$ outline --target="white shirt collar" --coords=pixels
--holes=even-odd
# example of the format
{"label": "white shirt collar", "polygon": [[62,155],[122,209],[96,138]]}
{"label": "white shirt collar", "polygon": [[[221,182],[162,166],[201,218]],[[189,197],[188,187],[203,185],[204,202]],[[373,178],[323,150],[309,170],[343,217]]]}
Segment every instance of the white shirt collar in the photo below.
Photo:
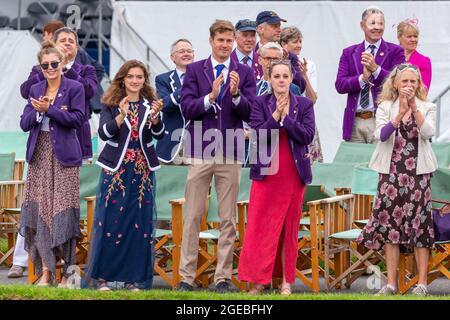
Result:
{"label": "white shirt collar", "polygon": [[181,79],[181,75],[185,73],[185,72],[182,71],[177,68],[175,70],[177,74],[179,79]]}
{"label": "white shirt collar", "polygon": [[66,64],[66,66],[65,66],[68,70],[71,69],[71,68],[73,65],[75,61],[75,59]]}
{"label": "white shirt collar", "polygon": [[225,69],[229,69],[230,64],[230,60],[231,60],[229,56],[228,59],[222,63],[220,63],[217,61],[211,56],[211,60],[213,68],[214,70],[215,68],[218,64],[223,64],[225,67]]}
{"label": "white shirt collar", "polygon": [[239,62],[241,62],[244,57],[247,56],[249,57],[252,62],[253,62],[253,51],[249,54],[247,55],[241,52],[240,51],[237,47],[236,50],[236,54]]}
{"label": "white shirt collar", "polygon": [[[375,43],[372,44],[375,45],[376,48],[375,49],[376,52],[380,47],[382,39],[379,40]],[[365,50],[367,50],[370,44],[371,45],[371,43],[370,43],[366,40],[364,40]]]}

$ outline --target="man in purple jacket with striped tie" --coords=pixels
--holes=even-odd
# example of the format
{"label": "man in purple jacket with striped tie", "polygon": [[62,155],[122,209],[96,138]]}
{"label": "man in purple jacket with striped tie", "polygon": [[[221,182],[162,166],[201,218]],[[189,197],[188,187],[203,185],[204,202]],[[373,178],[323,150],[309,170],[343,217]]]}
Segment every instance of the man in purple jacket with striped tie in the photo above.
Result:
{"label": "man in purple jacket with striped tie", "polygon": [[218,241],[217,263],[214,279],[216,292],[223,293],[230,291],[234,246],[236,235],[235,210],[239,188],[241,169],[244,158],[244,140],[243,121],[249,121],[251,107],[255,97],[256,85],[252,69],[246,65],[233,61],[230,57],[233,48],[235,29],[231,22],[223,20],[217,20],[211,25],[209,42],[213,51],[209,58],[192,63],[187,66],[181,94],[181,105],[183,116],[190,121],[185,141],[184,154],[189,165],[185,194],[185,211],[181,251],[180,271],[181,280],[178,289],[182,291],[192,291],[196,275],[200,226],[200,222],[205,208],[204,206],[213,176],[219,201],[220,233]]}
{"label": "man in purple jacket with striped tie", "polygon": [[338,93],[343,94],[348,94],[346,109],[344,113],[343,128],[343,140],[360,143],[374,143],[375,119],[375,114],[377,106],[377,96],[381,89],[384,79],[395,66],[404,62],[404,56],[403,49],[399,46],[395,44],[387,42],[382,39],[385,25],[384,15],[382,11],[375,7],[370,7],[363,11],[361,24],[360,25],[365,35],[364,42],[345,48],[341,56],[335,86]]}

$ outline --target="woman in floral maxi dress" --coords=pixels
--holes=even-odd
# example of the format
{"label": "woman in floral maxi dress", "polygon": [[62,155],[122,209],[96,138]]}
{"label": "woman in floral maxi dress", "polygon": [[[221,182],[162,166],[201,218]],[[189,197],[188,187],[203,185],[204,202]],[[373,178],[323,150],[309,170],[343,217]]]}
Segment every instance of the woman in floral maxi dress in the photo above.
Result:
{"label": "woman in floral maxi dress", "polygon": [[379,141],[369,166],[379,172],[378,190],[372,215],[358,240],[368,248],[377,250],[385,249],[388,274],[388,284],[381,289],[379,294],[394,294],[397,289],[397,271],[400,249],[415,253],[419,276],[418,284],[412,293],[422,295],[427,293],[427,274],[429,250],[434,245],[434,232],[431,211],[431,174],[438,166],[429,141],[434,132],[434,117],[436,108],[434,104],[427,102],[426,92],[419,73],[415,66],[404,64],[395,68],[383,86],[376,117],[376,134]]}
{"label": "woman in floral maxi dress", "polygon": [[153,145],[154,139],[160,139],[164,133],[164,128],[158,114],[162,106],[161,100],[155,100],[154,90],[149,85],[149,76],[145,67],[140,61],[132,60],[125,63],[118,72],[111,86],[102,99],[104,106],[101,114],[99,136],[107,142],[97,163],[103,168],[100,178],[92,237],[91,251],[87,276],[88,283],[94,283],[99,290],[110,290],[108,282],[124,282],[126,289],[134,291],[152,287],[153,265],[154,225],[156,218],[156,210],[154,193],[155,183],[154,171],[160,167]]}

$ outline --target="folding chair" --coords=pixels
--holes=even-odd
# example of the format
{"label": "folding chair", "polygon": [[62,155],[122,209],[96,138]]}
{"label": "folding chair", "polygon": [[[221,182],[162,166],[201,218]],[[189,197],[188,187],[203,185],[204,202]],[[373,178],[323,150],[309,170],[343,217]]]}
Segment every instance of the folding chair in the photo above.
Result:
{"label": "folding chair", "polygon": [[[345,279],[345,285],[347,288],[362,274],[357,269],[364,265],[370,267],[374,265],[374,262],[370,260],[373,256],[378,257],[375,262],[379,262],[383,257],[374,250],[369,250],[364,254],[359,253],[353,244],[363,230],[357,228],[353,228],[354,196],[352,194],[348,194],[315,201],[308,203],[315,208],[310,212],[312,220],[317,221],[323,217],[324,224],[316,223],[318,232],[323,232],[324,238],[323,252],[324,256],[324,268],[325,280],[328,290],[335,288],[340,288],[343,280]],[[334,271],[330,267],[331,261],[334,261]],[[351,256],[356,257],[356,261],[352,261]],[[385,277],[381,273],[380,276]]]}

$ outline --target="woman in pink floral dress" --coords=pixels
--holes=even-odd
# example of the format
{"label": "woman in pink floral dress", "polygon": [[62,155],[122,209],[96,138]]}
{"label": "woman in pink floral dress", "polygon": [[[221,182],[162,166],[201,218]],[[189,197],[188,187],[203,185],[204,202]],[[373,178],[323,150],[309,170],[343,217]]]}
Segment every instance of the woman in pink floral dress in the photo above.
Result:
{"label": "woman in pink floral dress", "polygon": [[154,171],[160,167],[154,147],[155,140],[164,137],[164,126],[159,116],[163,101],[156,99],[155,90],[149,86],[149,75],[144,64],[136,60],[132,60],[125,63],[118,71],[110,87],[102,98],[103,107],[100,119],[99,135],[106,144],[97,162],[103,169],[100,179],[90,252],[89,265],[86,275],[87,285],[94,285],[100,290],[110,290],[108,282],[123,282],[128,290],[136,291],[142,288],[150,288],[152,284],[153,268],[154,225],[156,218],[156,210],[154,193],[155,183]]}
{"label": "woman in pink floral dress", "polygon": [[394,294],[397,290],[397,272],[400,248],[409,251],[414,251],[418,268],[419,280],[412,293],[422,295],[427,293],[427,274],[429,250],[434,245],[434,232],[431,211],[431,173],[437,169],[437,162],[428,140],[434,135],[434,128],[436,107],[433,103],[427,102],[427,95],[418,70],[414,65],[402,64],[393,70],[384,84],[379,99],[376,117],[376,135],[379,141],[369,165],[373,169],[379,172],[378,192],[371,217],[358,240],[368,248],[377,250],[385,249],[388,277],[388,284],[381,289],[379,294]]}

